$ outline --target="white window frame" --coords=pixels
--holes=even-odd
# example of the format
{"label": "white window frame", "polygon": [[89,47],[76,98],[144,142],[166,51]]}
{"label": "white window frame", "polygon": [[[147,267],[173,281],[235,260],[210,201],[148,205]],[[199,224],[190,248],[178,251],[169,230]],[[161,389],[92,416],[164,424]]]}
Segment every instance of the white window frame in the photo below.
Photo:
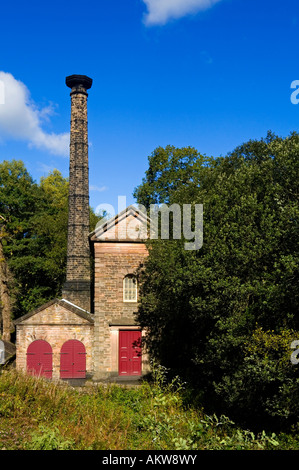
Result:
{"label": "white window frame", "polygon": [[[127,303],[127,302],[132,303],[136,303],[137,301],[137,278],[133,274],[129,274],[125,276],[123,280],[123,301]],[[134,280],[135,288],[135,297],[131,299],[128,299],[127,296],[128,291],[128,287],[126,287],[126,279],[132,279]]]}

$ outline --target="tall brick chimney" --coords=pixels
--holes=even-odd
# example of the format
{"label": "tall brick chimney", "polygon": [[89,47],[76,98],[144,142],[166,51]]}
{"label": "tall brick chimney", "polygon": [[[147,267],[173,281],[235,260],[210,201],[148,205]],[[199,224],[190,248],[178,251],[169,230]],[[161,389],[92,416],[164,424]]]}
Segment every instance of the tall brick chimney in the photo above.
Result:
{"label": "tall brick chimney", "polygon": [[70,141],[69,187],[69,207],[66,281],[63,287],[62,294],[63,298],[90,312],[91,308],[91,272],[89,238],[89,176],[88,153],[87,91],[92,85],[92,79],[83,75],[71,75],[66,78],[66,85],[71,88],[71,118]]}

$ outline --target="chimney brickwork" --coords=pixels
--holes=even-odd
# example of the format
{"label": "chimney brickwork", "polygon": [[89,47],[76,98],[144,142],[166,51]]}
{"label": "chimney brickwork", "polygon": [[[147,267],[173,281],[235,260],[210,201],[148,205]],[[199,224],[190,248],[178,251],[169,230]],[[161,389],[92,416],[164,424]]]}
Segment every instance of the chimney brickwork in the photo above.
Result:
{"label": "chimney brickwork", "polygon": [[88,150],[87,91],[92,85],[92,80],[86,76],[78,75],[73,75],[66,78],[66,85],[71,88],[71,118],[70,141],[69,187],[69,207],[66,281],[62,293],[62,297],[89,312],[91,308],[91,272],[89,238],[89,177]]}

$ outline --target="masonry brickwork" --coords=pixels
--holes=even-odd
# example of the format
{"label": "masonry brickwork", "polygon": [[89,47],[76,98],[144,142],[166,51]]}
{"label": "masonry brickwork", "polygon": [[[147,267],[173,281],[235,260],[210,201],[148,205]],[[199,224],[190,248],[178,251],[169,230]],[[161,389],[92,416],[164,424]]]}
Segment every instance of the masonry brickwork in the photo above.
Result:
{"label": "masonry brickwork", "polygon": [[84,313],[75,307],[62,300],[55,300],[23,317],[18,321],[15,322],[17,327],[17,335],[16,348],[17,352],[16,359],[16,369],[25,371],[27,367],[27,350],[29,345],[36,340],[43,340],[48,342],[52,348],[53,356],[53,366],[52,379],[60,379],[60,354],[62,345],[69,340],[76,339],[84,344],[86,352],[86,376],[92,376],[93,368],[92,359],[93,337],[93,317]]}
{"label": "masonry brickwork", "polygon": [[90,249],[88,239],[90,229],[89,224],[89,175],[88,148],[87,89],[91,87],[92,80],[85,76],[75,75],[66,78],[66,83],[71,89],[71,111],[70,144],[69,183],[69,208],[68,231],[67,258],[66,281],[64,286],[62,296],[73,303],[89,311],[91,310],[91,278]]}
{"label": "masonry brickwork", "polygon": [[[118,375],[118,333],[120,329],[139,329],[135,316],[138,306],[138,302],[125,302],[123,295],[123,283],[125,276],[130,274],[137,275],[148,255],[147,249],[143,239],[131,239],[128,234],[144,233],[144,221],[133,215],[128,214],[106,231],[104,230],[91,238],[94,248],[94,315],[95,319],[94,334],[94,350],[93,348],[95,378],[104,378],[108,376]],[[143,352],[142,361],[142,369],[144,373],[147,369],[147,355]]]}

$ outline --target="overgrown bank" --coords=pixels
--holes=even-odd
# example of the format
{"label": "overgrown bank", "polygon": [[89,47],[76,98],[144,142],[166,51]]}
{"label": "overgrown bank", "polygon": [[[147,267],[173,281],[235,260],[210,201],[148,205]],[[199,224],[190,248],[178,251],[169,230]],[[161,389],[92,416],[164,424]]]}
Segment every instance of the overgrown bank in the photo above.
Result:
{"label": "overgrown bank", "polygon": [[176,379],[168,386],[163,386],[163,368],[156,371],[153,383],[145,382],[138,387],[127,388],[112,384],[87,387],[83,389],[75,389],[66,384],[50,382],[46,380],[18,373],[14,369],[0,371],[0,449],[15,450],[183,450],[252,450],[299,449],[299,441],[295,431],[288,435],[278,435],[262,432],[257,435],[248,430],[240,429],[225,416],[207,415],[203,411],[186,404],[182,385]]}

